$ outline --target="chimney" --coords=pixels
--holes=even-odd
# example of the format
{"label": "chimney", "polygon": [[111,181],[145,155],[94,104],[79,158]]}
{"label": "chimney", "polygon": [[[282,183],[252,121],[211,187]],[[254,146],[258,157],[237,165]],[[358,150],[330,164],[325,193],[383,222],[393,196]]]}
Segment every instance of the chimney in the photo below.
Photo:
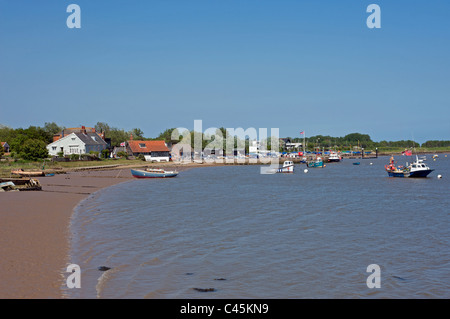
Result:
{"label": "chimney", "polygon": [[130,139],[132,142],[133,139],[133,135],[131,133],[130,135]]}
{"label": "chimney", "polygon": [[81,129],[82,129],[81,132],[85,134],[86,134],[86,130],[85,126],[82,126]]}

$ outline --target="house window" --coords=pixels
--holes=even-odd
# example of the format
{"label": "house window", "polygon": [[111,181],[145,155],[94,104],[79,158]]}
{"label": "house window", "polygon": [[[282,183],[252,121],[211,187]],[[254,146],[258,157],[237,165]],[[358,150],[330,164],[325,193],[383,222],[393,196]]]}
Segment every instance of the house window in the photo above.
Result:
{"label": "house window", "polygon": [[52,146],[52,150],[54,151],[58,148],[56,146]]}
{"label": "house window", "polygon": [[145,148],[146,147],[145,143],[139,143],[140,148]]}

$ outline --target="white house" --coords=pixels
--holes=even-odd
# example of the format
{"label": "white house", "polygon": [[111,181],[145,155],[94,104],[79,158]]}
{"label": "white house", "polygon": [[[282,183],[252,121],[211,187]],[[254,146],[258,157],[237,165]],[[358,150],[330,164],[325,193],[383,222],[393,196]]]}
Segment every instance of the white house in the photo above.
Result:
{"label": "white house", "polygon": [[106,149],[108,145],[103,139],[100,135],[94,132],[88,132],[86,130],[79,132],[74,132],[59,139],[48,145],[47,146],[48,151],[50,156],[56,156],[61,151],[64,155],[79,154],[86,154],[91,151],[95,151],[100,153],[102,150]]}

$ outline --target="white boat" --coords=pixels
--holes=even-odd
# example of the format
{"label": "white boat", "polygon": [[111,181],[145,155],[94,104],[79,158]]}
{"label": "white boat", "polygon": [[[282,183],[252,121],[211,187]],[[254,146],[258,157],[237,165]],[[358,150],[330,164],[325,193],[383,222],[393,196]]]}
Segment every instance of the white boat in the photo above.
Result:
{"label": "white boat", "polygon": [[397,167],[394,166],[393,159],[391,159],[390,164],[385,166],[387,172],[390,177],[427,177],[435,169],[430,169],[424,162],[423,160],[418,158],[416,154],[416,161],[410,164],[406,163],[405,167],[401,166]]}
{"label": "white boat", "polygon": [[293,161],[284,161],[283,166],[278,168],[268,167],[261,167],[261,173],[264,174],[286,173],[293,173],[294,171],[294,165]]}
{"label": "white boat", "polygon": [[340,162],[341,160],[341,158],[337,152],[333,151],[331,151],[329,156],[328,158],[328,162]]}
{"label": "white boat", "polygon": [[279,168],[277,171],[277,173],[293,173],[294,171],[294,165],[293,161],[285,161],[283,164],[282,168]]}

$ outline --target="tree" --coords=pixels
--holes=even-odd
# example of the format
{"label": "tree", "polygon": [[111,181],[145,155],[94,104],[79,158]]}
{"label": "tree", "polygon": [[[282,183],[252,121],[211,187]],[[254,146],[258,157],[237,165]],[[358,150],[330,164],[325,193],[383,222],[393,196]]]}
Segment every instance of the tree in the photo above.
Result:
{"label": "tree", "polygon": [[115,128],[111,128],[108,135],[111,139],[111,146],[119,146],[120,144],[121,143],[126,141],[130,139],[130,134],[121,129]]}
{"label": "tree", "polygon": [[[169,128],[171,129],[166,129],[164,132],[160,133],[158,137],[155,139],[159,140],[163,140],[167,143],[175,143],[173,144],[180,142],[182,139],[181,132],[177,132],[179,131],[175,128]],[[179,136],[179,139],[173,139],[174,136]]]}
{"label": "tree", "polygon": [[53,136],[54,135],[59,133],[65,128],[58,125],[54,122],[48,123],[50,122],[45,122],[43,129],[44,131]]}
{"label": "tree", "polygon": [[48,151],[46,147],[46,143],[40,140],[36,139],[29,139],[24,142],[24,143],[21,149],[20,156],[22,158],[26,160],[35,160],[42,159],[48,157]]}
{"label": "tree", "polygon": [[131,134],[132,134],[134,138],[140,139],[144,139],[144,133],[141,129],[137,128],[133,128],[135,129],[132,129]]}
{"label": "tree", "polygon": [[103,132],[106,134],[104,135],[109,135],[111,129],[109,125],[107,123],[101,122],[97,122],[97,123],[94,128],[95,128],[96,132],[100,133]]}

